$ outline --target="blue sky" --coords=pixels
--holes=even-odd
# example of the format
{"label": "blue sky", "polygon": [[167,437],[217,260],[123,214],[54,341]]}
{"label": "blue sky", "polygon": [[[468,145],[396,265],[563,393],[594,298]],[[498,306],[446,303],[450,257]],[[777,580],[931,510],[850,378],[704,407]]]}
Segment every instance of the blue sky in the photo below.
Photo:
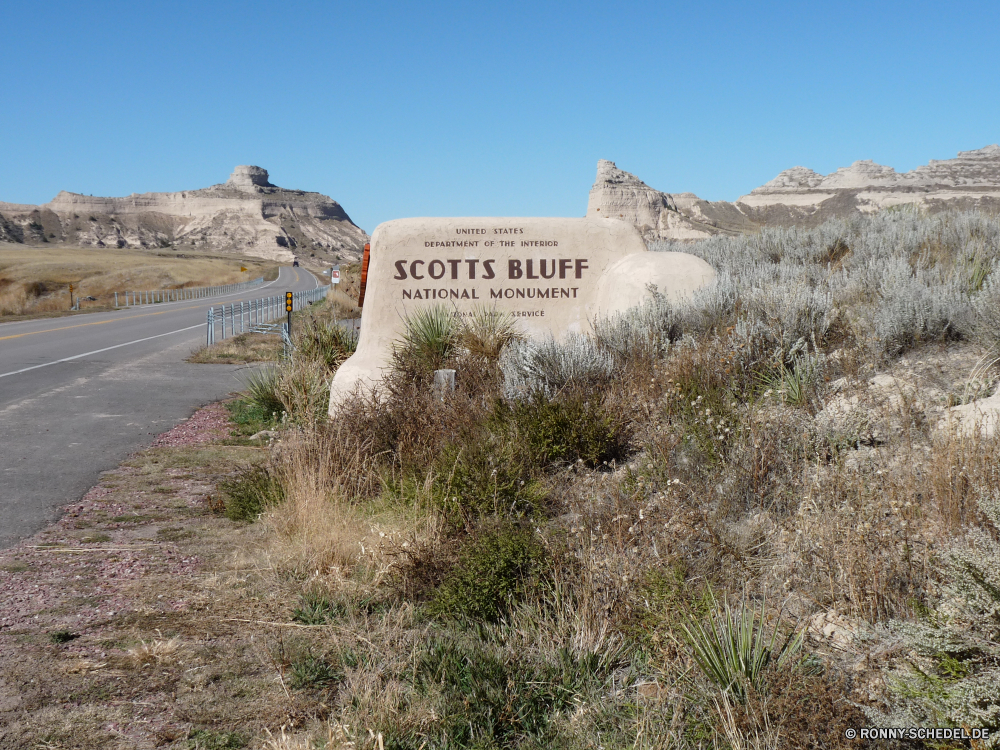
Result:
{"label": "blue sky", "polygon": [[339,201],[357,223],[370,233],[381,221],[410,216],[517,215],[583,216],[598,158],[608,158],[657,189],[731,201],[790,166],[804,165],[824,173],[867,157],[901,170],[1000,141],[1000,2],[631,2],[379,2],[38,2],[5,3],[0,63],[6,79],[0,113],[0,201],[46,203],[61,189],[98,195],[193,189],[224,181],[235,164],[263,165],[277,185],[324,192]]}

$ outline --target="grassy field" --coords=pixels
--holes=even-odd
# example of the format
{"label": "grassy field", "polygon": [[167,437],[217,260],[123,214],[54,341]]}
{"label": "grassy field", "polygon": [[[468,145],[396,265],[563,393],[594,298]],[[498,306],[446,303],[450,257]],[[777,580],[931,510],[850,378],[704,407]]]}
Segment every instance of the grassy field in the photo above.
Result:
{"label": "grassy field", "polygon": [[83,301],[81,309],[113,308],[115,292],[173,289],[218,285],[253,279],[263,274],[276,272],[275,264],[257,259],[226,255],[211,255],[192,253],[63,247],[26,247],[22,245],[0,245],[0,318],[56,313],[70,309],[69,285],[74,284],[74,298],[93,296],[98,301]]}

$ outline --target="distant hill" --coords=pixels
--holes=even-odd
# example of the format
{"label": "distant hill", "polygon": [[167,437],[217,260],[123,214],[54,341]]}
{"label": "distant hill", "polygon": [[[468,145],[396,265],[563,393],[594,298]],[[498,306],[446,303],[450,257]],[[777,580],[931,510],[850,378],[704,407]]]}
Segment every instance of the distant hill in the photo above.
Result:
{"label": "distant hill", "polygon": [[766,225],[816,225],[830,218],[903,205],[914,205],[932,212],[951,208],[1000,210],[1000,146],[992,145],[977,150],[960,152],[954,160],[935,160],[904,174],[866,159],[825,176],[800,166],[781,172],[777,177],[733,202],[708,202],[691,193],[667,193],[654,189],[606,159],[598,162],[597,177],[590,192],[587,215],[625,219],[639,227],[647,239],[694,240],[722,233],[736,234]]}
{"label": "distant hill", "polygon": [[122,198],[93,197],[63,191],[47,204],[36,206],[0,202],[0,241],[23,243],[53,243],[103,247],[172,247],[242,253],[282,261],[314,256],[321,262],[358,259],[369,236],[353,223],[340,204],[323,194],[282,188],[270,184],[267,170],[254,166],[237,166],[227,182],[198,190],[164,193],[133,194]]}

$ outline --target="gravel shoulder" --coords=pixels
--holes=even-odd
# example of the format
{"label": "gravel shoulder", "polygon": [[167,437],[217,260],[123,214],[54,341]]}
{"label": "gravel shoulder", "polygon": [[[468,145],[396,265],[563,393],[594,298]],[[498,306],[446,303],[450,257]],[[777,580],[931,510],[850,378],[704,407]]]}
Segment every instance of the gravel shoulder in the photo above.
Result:
{"label": "gravel shoulder", "polygon": [[321,717],[324,707],[309,696],[289,692],[284,683],[283,634],[290,628],[289,609],[277,591],[268,591],[254,571],[239,568],[240,551],[257,545],[259,530],[229,521],[217,512],[216,483],[237,465],[261,458],[263,449],[232,438],[228,412],[222,404],[212,404],[157,438],[153,445],[107,473],[80,501],[67,507],[59,521],[13,547],[0,551],[0,748],[55,748],[254,747],[256,738]]}

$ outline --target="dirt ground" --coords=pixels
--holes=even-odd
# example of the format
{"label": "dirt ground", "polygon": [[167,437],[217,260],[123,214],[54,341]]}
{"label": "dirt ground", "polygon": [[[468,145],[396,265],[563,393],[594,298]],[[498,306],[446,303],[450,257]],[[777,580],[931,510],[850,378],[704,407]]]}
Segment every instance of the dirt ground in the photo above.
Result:
{"label": "dirt ground", "polygon": [[268,736],[322,717],[325,708],[316,696],[288,689],[285,677],[288,634],[303,626],[291,622],[291,607],[279,593],[262,589],[252,571],[233,567],[241,549],[255,544],[256,527],[232,523],[217,512],[216,482],[236,465],[258,459],[263,448],[230,437],[230,421],[223,404],[206,407],[102,478],[79,502],[67,507],[61,520],[12,548],[0,551],[0,748],[217,748],[260,747]]}

